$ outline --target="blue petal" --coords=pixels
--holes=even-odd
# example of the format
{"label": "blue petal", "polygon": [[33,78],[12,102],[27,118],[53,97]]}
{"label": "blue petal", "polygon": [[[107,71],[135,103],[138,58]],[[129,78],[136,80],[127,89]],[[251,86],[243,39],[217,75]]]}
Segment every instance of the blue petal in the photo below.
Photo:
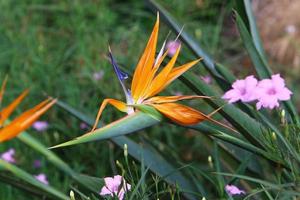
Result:
{"label": "blue petal", "polygon": [[128,74],[122,71],[118,66],[110,50],[109,52],[109,56],[111,60],[111,62],[113,66],[115,72],[118,78],[121,82],[126,79],[128,78]]}
{"label": "blue petal", "polygon": [[118,78],[124,92],[126,97],[126,100],[128,104],[132,104],[133,101],[131,96],[131,92],[130,90],[126,88],[124,81],[124,80],[128,78],[128,74],[124,72],[118,67],[117,63],[112,54],[110,48],[109,49],[109,56],[115,72]]}

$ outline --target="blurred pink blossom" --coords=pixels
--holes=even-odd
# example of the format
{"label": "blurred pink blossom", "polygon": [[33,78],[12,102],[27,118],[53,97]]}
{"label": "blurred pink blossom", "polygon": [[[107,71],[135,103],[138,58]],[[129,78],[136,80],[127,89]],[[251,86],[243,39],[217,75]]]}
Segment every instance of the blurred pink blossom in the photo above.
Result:
{"label": "blurred pink blossom", "polygon": [[297,31],[297,27],[295,25],[291,24],[287,25],[285,28],[285,32],[291,35],[294,35]]}
{"label": "blurred pink blossom", "polygon": [[207,84],[211,84],[212,83],[212,79],[211,76],[207,75],[205,76],[200,76],[200,79]]}
{"label": "blurred pink blossom", "polygon": [[16,163],[16,161],[14,157],[15,153],[15,150],[12,148],[9,149],[9,150],[1,154],[1,159],[9,163]]}
{"label": "blurred pink blossom", "polygon": [[113,177],[108,177],[104,178],[105,184],[106,185],[102,187],[100,194],[102,196],[109,195],[113,197],[115,196],[118,197],[119,200],[123,200],[124,196],[124,195],[127,191],[131,189],[131,185],[126,183],[122,176],[118,175],[117,175]]}
{"label": "blurred pink blossom", "polygon": [[243,80],[236,80],[232,85],[232,89],[226,92],[222,97],[224,99],[228,100],[229,103],[233,103],[240,100],[243,102],[249,102],[255,100],[256,100],[255,92],[258,81],[257,80],[253,75],[247,77]]}
{"label": "blurred pink blossom", "polygon": [[44,121],[35,121],[37,122],[33,123],[32,127],[36,130],[40,132],[47,130],[48,126],[49,126],[48,122]]}
{"label": "blurred pink blossom", "polygon": [[46,185],[50,184],[48,183],[47,176],[45,174],[41,173],[39,174],[34,176],[37,180],[45,184]]}
{"label": "blurred pink blossom", "polygon": [[243,190],[241,190],[237,187],[233,185],[227,185],[225,186],[225,190],[230,196],[234,195],[238,195],[245,194],[245,191]]}
{"label": "blurred pink blossom", "polygon": [[166,48],[168,49],[168,54],[169,56],[173,56],[176,52],[176,51],[179,47],[181,44],[179,41],[170,41],[166,44]]}
{"label": "blurred pink blossom", "polygon": [[101,80],[102,79],[104,75],[104,71],[102,70],[99,71],[94,73],[93,72],[93,76],[94,80]]}
{"label": "blurred pink blossom", "polygon": [[86,123],[82,122],[80,124],[80,129],[84,130],[88,129],[88,125]]}
{"label": "blurred pink blossom", "polygon": [[41,161],[37,159],[35,161],[34,159],[33,166],[35,168],[40,168],[42,165]]}
{"label": "blurred pink blossom", "polygon": [[174,94],[176,96],[182,96],[183,95],[182,92],[178,91],[175,91],[171,93]]}
{"label": "blurred pink blossom", "polygon": [[265,79],[260,81],[257,86],[256,93],[256,94],[258,101],[256,105],[257,109],[258,110],[262,108],[267,108],[272,109],[276,107],[279,107],[279,102],[277,101],[286,101],[290,99],[292,94],[292,93],[289,89],[285,87],[285,81],[280,76],[280,74],[275,74],[277,75],[272,75],[271,79]]}

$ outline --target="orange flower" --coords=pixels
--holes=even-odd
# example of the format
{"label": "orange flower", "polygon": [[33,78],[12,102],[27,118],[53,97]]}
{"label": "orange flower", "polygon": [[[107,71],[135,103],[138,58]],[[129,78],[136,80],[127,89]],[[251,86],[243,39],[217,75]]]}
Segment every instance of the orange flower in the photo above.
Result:
{"label": "orange flower", "polygon": [[[26,111],[16,118],[11,122],[9,124],[5,124],[5,122],[11,114],[21,102],[27,95],[29,91],[27,90],[26,90],[10,104],[6,107],[0,110],[0,143],[11,139],[15,137],[23,131],[28,128],[43,114],[57,101],[54,99],[48,98],[48,99],[42,102],[33,108]],[[7,81],[7,79],[5,79],[2,85],[0,92],[0,103],[2,102],[2,98],[5,90],[5,86]]]}
{"label": "orange flower", "polygon": [[206,115],[199,111],[184,105],[176,103],[174,102],[181,100],[199,98],[211,98],[206,96],[198,96],[194,95],[188,96],[155,96],[163,90],[177,78],[201,60],[199,59],[189,62],[180,66],[174,67],[181,48],[179,45],[179,47],[174,55],[165,66],[165,67],[158,72],[158,70],[164,59],[168,53],[168,49],[164,52],[164,45],[155,59],[159,27],[159,14],[151,35],[144,51],[138,63],[132,79],[131,90],[128,90],[125,86],[124,80],[128,77],[126,74],[119,69],[115,60],[112,55],[110,48],[109,50],[109,54],[113,67],[126,96],[126,103],[113,99],[105,99],[102,103],[98,112],[96,120],[92,131],[95,130],[102,113],[107,104],[111,104],[120,111],[130,114],[135,111],[134,105],[145,105],[152,106],[166,117],[175,122],[182,125],[193,125],[207,119],[216,123],[221,124],[210,118],[210,115]]}

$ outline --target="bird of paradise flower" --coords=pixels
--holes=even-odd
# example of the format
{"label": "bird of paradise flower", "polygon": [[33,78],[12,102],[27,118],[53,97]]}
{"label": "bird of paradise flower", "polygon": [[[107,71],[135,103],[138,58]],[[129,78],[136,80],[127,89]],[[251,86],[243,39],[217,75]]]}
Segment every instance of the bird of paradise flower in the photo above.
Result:
{"label": "bird of paradise flower", "polygon": [[179,47],[174,55],[161,71],[157,71],[168,53],[167,49],[164,53],[164,44],[155,59],[159,27],[159,13],[157,19],[150,37],[143,53],[138,63],[132,79],[131,88],[130,90],[126,88],[125,81],[128,77],[126,73],[122,72],[118,66],[109,47],[109,55],[112,65],[122,87],[126,97],[126,103],[122,102],[118,100],[109,98],[104,100],[101,105],[99,110],[93,127],[91,133],[96,129],[98,122],[105,107],[109,104],[121,111],[130,114],[135,112],[135,109],[138,109],[138,105],[144,105],[153,107],[162,114],[174,122],[181,125],[193,125],[205,120],[209,120],[222,126],[228,127],[221,123],[212,119],[211,117],[217,110],[208,115],[192,108],[175,102],[175,101],[199,98],[211,98],[207,96],[190,95],[188,96],[155,96],[159,93],[177,78],[196,64],[201,60],[201,58],[187,63],[177,67],[174,67],[181,48],[181,45]]}
{"label": "bird of paradise flower", "polygon": [[[24,112],[16,118],[9,123],[5,124],[6,121],[11,114],[27,95],[29,91],[27,90],[26,90],[20,94],[17,98],[6,107],[0,110],[0,143],[14,138],[15,137],[23,131],[28,128],[43,114],[57,101],[54,99],[49,98],[32,108]],[[5,91],[5,87],[7,82],[7,78],[5,78],[1,87],[0,92],[0,106],[2,103],[2,99]]]}

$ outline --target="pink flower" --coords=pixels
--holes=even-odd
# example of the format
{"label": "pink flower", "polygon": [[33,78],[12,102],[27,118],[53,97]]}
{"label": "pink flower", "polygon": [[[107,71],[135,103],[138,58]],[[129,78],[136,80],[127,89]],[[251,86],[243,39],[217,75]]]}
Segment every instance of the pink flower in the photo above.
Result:
{"label": "pink flower", "polygon": [[181,43],[178,41],[169,41],[166,46],[166,47],[168,50],[168,54],[169,56],[173,56],[175,54]]}
{"label": "pink flower", "polygon": [[176,96],[182,96],[183,95],[182,92],[178,91],[175,91],[171,93],[174,94]]}
{"label": "pink flower", "polygon": [[267,108],[272,109],[279,106],[279,102],[277,101],[286,101],[290,99],[292,94],[292,93],[289,89],[285,87],[285,81],[280,76],[280,74],[275,74],[277,75],[272,75],[271,79],[265,79],[260,81],[257,86],[256,94],[258,101],[256,105],[257,109],[258,110],[262,108]]}
{"label": "pink flower", "polygon": [[98,71],[100,72],[95,72],[93,75],[94,80],[101,80],[102,79],[104,75],[104,71],[102,70]]}
{"label": "pink flower", "polygon": [[236,80],[232,85],[232,89],[226,92],[222,97],[224,99],[228,100],[230,104],[240,100],[243,102],[249,102],[255,100],[256,100],[255,92],[258,81],[257,80],[253,75],[247,77],[243,80]]}
{"label": "pink flower", "polygon": [[82,122],[80,124],[80,129],[84,130],[88,129],[88,125],[86,123]]}
{"label": "pink flower", "polygon": [[41,132],[47,130],[48,126],[49,126],[48,122],[44,121],[35,121],[37,122],[33,123],[32,127],[37,131]]}
{"label": "pink flower", "polygon": [[33,176],[39,181],[45,184],[46,185],[48,185],[49,184],[47,178],[48,177],[44,174],[43,173]]}
{"label": "pink flower", "polygon": [[34,168],[40,168],[42,165],[41,161],[37,159],[38,160],[34,160],[33,165]]}
{"label": "pink flower", "polygon": [[10,148],[10,149],[2,154],[1,155],[1,159],[9,163],[16,163],[16,161],[14,157],[15,153],[15,150],[12,148]]}
{"label": "pink flower", "polygon": [[108,177],[104,178],[105,184],[106,185],[102,187],[100,194],[102,196],[108,195],[113,196],[111,197],[117,196],[119,200],[123,200],[125,192],[126,192],[131,189],[131,185],[126,183],[122,176],[118,175],[117,175],[113,177]]}
{"label": "pink flower", "polygon": [[208,76],[200,76],[200,79],[207,84],[211,84],[212,80],[211,76],[207,75]]}
{"label": "pink flower", "polygon": [[237,187],[233,185],[227,185],[225,186],[225,190],[230,196],[234,195],[238,195],[245,194],[245,191],[243,190],[241,190]]}

